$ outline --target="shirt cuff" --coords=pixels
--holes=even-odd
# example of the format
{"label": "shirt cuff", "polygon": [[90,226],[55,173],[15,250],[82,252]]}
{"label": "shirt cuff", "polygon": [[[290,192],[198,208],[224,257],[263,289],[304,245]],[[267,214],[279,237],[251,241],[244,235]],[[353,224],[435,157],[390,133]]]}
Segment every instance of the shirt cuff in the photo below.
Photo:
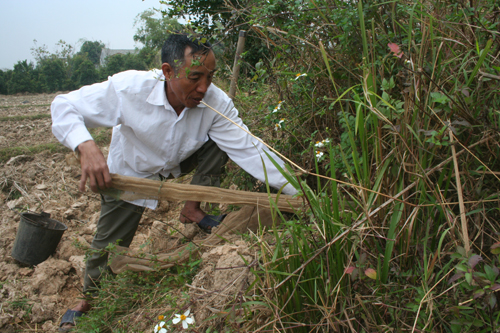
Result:
{"label": "shirt cuff", "polygon": [[73,130],[73,131],[69,133],[66,139],[67,146],[74,150],[78,147],[78,145],[86,141],[93,140],[93,138],[85,127],[80,127]]}
{"label": "shirt cuff", "polygon": [[298,191],[289,183],[283,188],[282,193],[283,193],[287,195],[294,195],[298,193]]}

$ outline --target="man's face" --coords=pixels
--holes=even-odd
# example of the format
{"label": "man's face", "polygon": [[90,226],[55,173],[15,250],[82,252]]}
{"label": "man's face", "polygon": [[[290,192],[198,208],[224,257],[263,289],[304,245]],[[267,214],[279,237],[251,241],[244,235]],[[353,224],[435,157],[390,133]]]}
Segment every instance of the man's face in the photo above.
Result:
{"label": "man's face", "polygon": [[180,114],[185,107],[191,108],[199,105],[212,81],[213,76],[216,69],[216,60],[213,51],[206,54],[191,54],[191,48],[187,46],[184,56],[184,65],[175,73],[173,68],[167,63],[162,64],[162,70],[167,81],[166,90],[167,97],[169,102],[176,112]]}

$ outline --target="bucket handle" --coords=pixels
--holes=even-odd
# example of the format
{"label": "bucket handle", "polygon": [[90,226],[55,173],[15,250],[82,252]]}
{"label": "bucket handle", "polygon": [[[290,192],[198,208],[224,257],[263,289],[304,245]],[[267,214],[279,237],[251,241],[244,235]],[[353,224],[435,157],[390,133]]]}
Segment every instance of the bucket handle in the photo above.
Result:
{"label": "bucket handle", "polygon": [[[26,212],[31,214],[40,216],[41,217],[50,218],[50,213],[44,212],[38,213],[28,210],[26,210]],[[23,218],[33,223],[34,224],[38,224],[43,226],[44,227],[48,227],[48,222],[40,221],[35,221],[26,217],[27,216],[23,216]],[[23,214],[15,207],[11,208],[11,210],[21,215]]]}

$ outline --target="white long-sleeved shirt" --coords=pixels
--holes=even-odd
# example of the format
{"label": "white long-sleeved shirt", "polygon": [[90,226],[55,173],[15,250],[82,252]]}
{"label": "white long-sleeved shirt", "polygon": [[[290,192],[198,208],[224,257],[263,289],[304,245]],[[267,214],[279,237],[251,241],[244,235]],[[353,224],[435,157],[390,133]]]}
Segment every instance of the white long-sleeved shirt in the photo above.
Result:
{"label": "white long-sleeved shirt", "polygon": [[[63,144],[74,151],[80,143],[93,139],[87,128],[104,127],[114,127],[107,161],[110,172],[135,177],[157,179],[159,174],[168,177],[171,173],[175,178],[180,175],[180,163],[201,147],[210,137],[232,160],[249,173],[261,181],[265,180],[262,158],[264,160],[270,185],[278,189],[285,184],[286,180],[262,151],[266,150],[281,166],[284,162],[256,139],[209,108],[201,104],[194,108],[185,108],[179,116],[169,103],[164,90],[164,78],[161,71],[128,71],[116,74],[104,82],[94,84],[55,98],[51,106],[53,135]],[[231,100],[220,88],[211,83],[204,97],[203,101],[247,130]],[[155,209],[157,200],[134,200],[134,204]],[[296,190],[288,183],[282,191],[286,194],[295,194]]]}

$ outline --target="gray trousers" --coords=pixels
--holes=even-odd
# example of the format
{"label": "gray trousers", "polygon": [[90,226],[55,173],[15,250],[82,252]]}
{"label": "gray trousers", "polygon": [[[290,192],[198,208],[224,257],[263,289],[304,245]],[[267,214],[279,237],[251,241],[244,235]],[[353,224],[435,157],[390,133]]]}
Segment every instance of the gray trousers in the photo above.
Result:
{"label": "gray trousers", "polygon": [[[105,248],[110,244],[117,244],[121,246],[127,247],[131,244],[145,208],[121,200],[117,200],[109,196],[103,195],[101,201],[101,211],[99,220],[97,226],[97,230],[91,245],[93,249],[100,250]],[[196,171],[192,179],[191,184],[206,186],[220,186],[220,177],[223,171],[223,167],[227,163],[228,157],[210,138],[200,149],[181,163],[180,166],[182,174],[187,174],[196,168]],[[108,263],[108,253],[103,251],[93,253],[87,260],[84,277],[84,293],[91,291],[98,287],[98,282],[103,272],[111,272]]]}

